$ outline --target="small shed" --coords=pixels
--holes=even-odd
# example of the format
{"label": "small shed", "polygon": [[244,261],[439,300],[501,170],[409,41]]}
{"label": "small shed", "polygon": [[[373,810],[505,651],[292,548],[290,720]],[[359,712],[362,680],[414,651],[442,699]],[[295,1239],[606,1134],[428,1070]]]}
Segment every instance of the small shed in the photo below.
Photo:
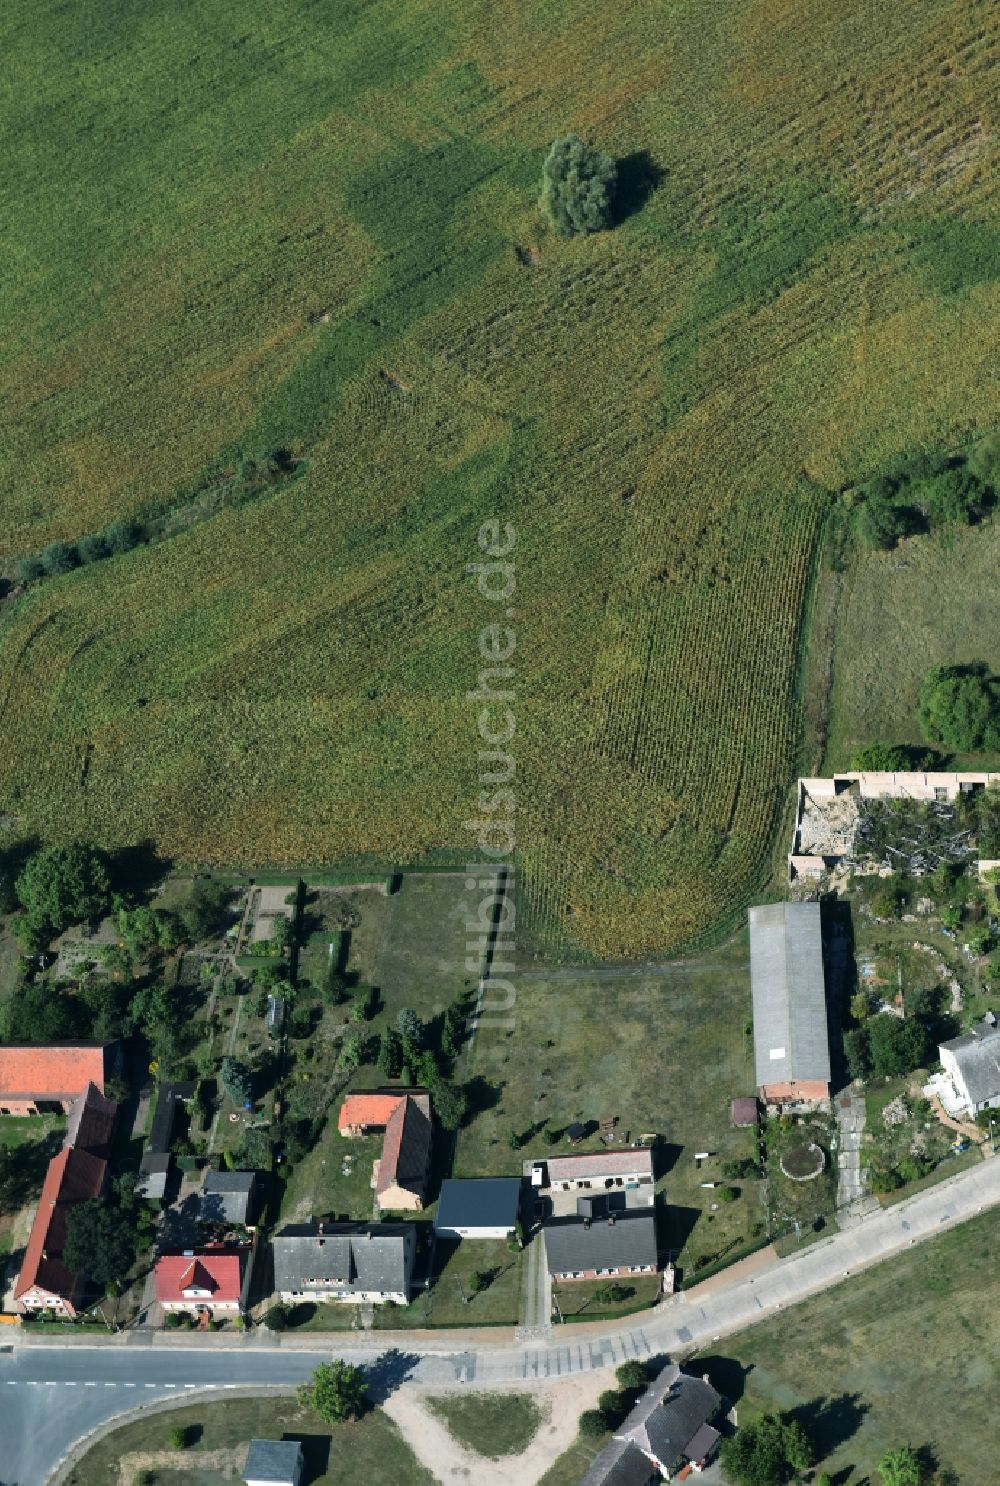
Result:
{"label": "small shed", "polygon": [[296,1440],[277,1440],[253,1439],[250,1444],[244,1471],[245,1486],[300,1486],[304,1468],[302,1445]]}
{"label": "small shed", "polygon": [[585,1138],[587,1133],[587,1126],[578,1122],[574,1122],[569,1125],[566,1130],[566,1136],[572,1144],[577,1144]]}
{"label": "small shed", "polygon": [[753,1097],[741,1097],[732,1100],[730,1108],[730,1120],[732,1125],[738,1127],[752,1127],[757,1125],[759,1117],[759,1107],[757,1099]]}

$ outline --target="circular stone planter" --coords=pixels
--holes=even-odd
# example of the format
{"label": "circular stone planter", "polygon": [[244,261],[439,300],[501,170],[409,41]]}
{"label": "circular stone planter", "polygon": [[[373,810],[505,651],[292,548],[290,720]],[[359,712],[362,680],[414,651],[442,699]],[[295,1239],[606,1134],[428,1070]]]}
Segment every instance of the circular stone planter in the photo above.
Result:
{"label": "circular stone planter", "polygon": [[782,1172],[789,1180],[802,1182],[813,1180],[821,1174],[826,1164],[826,1156],[821,1147],[814,1143],[796,1147],[782,1154],[779,1159],[779,1165]]}

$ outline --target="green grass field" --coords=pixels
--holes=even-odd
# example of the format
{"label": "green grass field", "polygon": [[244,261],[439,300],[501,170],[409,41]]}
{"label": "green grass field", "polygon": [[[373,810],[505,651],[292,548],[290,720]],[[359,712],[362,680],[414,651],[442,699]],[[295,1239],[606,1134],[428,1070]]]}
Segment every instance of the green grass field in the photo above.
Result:
{"label": "green grass field", "polygon": [[[300,1438],[303,1442],[308,1486],[342,1486],[362,1480],[376,1486],[396,1486],[403,1481],[414,1486],[432,1486],[432,1477],[420,1465],[392,1421],[379,1410],[372,1410],[363,1419],[330,1430],[310,1410],[298,1408],[293,1399],[257,1398],[202,1404],[153,1414],[124,1425],[95,1445],[67,1477],[67,1486],[104,1486],[119,1479],[119,1466],[127,1461],[138,1472],[145,1467],[159,1486],[215,1486],[241,1478],[250,1438]],[[170,1449],[168,1436],[175,1426],[185,1427],[195,1439],[183,1452]]]}
{"label": "green grass field", "polygon": [[[150,838],[176,859],[223,864],[396,861],[471,850],[477,800],[476,631],[497,617],[466,574],[484,520],[509,520],[517,530],[517,825],[523,884],[522,931],[550,950],[636,955],[684,945],[738,912],[766,871],[777,814],[796,765],[800,620],[827,493],[909,447],[952,442],[996,420],[987,325],[998,311],[992,132],[985,126],[994,57],[988,0],[909,0],[876,9],[853,0],[783,0],[522,6],[499,28],[493,6],[424,0],[304,10],[292,1],[106,4],[98,17],[45,0],[11,0],[0,23],[9,83],[0,110],[8,160],[0,328],[2,571],[52,538],[75,539],[118,516],[160,514],[279,446],[299,461],[296,477],[169,538],[13,595],[0,615],[0,806],[19,831],[91,836],[110,846]],[[536,205],[540,165],[550,140],[573,127],[622,161],[621,218],[612,232],[564,242],[545,230]]]}
{"label": "green grass field", "polygon": [[[722,1343],[714,1352],[724,1360],[717,1374],[723,1386],[744,1393],[739,1405],[741,1420],[763,1409],[796,1410],[815,1435],[826,1469],[841,1486],[858,1486],[873,1479],[876,1462],[885,1451],[903,1443],[930,1448],[942,1466],[955,1472],[960,1486],[979,1486],[988,1477],[993,1425],[983,1402],[996,1380],[1000,1324],[983,1294],[1000,1248],[995,1218],[986,1214],[911,1252],[783,1313],[780,1322],[767,1322]],[[712,1359],[700,1359],[713,1372]]]}
{"label": "green grass field", "polygon": [[[844,576],[835,635],[826,768],[846,769],[855,750],[876,741],[922,744],[917,717],[917,690],[931,665],[980,662],[1000,670],[1000,600],[995,579],[1000,561],[1000,527],[993,523],[982,529],[962,530],[948,539],[923,537],[906,540],[893,552],[862,552]],[[1000,759],[968,759],[971,767],[998,766]]]}

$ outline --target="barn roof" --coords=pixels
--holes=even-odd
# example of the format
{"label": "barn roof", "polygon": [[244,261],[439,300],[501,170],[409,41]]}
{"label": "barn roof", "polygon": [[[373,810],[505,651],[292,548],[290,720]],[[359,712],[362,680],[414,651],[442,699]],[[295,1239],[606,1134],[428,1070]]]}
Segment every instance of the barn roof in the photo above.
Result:
{"label": "barn roof", "polygon": [[751,908],[749,916],[755,1055],[757,1086],[808,1081],[830,1082],[830,1064],[822,947],[820,907],[819,903],[782,903]]}

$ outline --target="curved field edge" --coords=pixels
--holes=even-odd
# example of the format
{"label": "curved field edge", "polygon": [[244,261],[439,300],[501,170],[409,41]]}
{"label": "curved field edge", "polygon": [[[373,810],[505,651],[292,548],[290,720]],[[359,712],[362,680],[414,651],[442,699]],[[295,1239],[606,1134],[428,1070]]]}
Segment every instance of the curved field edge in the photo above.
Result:
{"label": "curved field edge", "polygon": [[[46,56],[47,26],[134,126],[134,160],[102,160],[73,135],[74,169],[108,175],[98,198],[21,212],[3,376],[15,437],[4,446],[7,550],[89,530],[122,510],[160,509],[207,464],[284,441],[310,463],[301,478],[250,508],[231,509],[170,541],[43,584],[7,615],[0,640],[0,810],[26,832],[90,836],[111,846],[146,838],[183,861],[234,864],[413,860],[474,850],[480,767],[474,706],[480,628],[497,617],[464,573],[484,519],[516,528],[516,818],[525,936],[548,952],[618,956],[671,952],[717,931],[761,884],[802,736],[795,675],[808,573],[827,491],[864,475],[904,448],[949,444],[996,419],[986,325],[997,322],[988,220],[993,139],[980,120],[994,48],[985,5],[903,4],[875,21],[857,5],[761,4],[743,0],[722,18],[690,4],[613,14],[596,5],[564,22],[526,13],[499,38],[487,8],[411,4],[387,30],[384,5],[346,7],[341,31],[314,35],[284,0],[268,0],[211,77],[189,63],[198,37],[154,7],[134,33],[109,6],[100,32],[82,36],[52,7],[35,8],[15,38],[19,78]],[[640,169],[645,149],[662,176],[612,233],[566,244],[546,236],[533,207],[534,181],[546,143],[570,122]],[[47,149],[77,102],[55,80],[51,129],[19,117],[18,143],[46,167],[26,177],[43,203],[61,180]],[[146,101],[184,78],[184,105],[166,151]],[[232,4],[213,0],[220,37],[236,27]],[[162,196],[148,188],[170,164],[178,178]],[[634,58],[627,80],[613,64],[616,47]],[[149,235],[128,233],[138,203]]]}

